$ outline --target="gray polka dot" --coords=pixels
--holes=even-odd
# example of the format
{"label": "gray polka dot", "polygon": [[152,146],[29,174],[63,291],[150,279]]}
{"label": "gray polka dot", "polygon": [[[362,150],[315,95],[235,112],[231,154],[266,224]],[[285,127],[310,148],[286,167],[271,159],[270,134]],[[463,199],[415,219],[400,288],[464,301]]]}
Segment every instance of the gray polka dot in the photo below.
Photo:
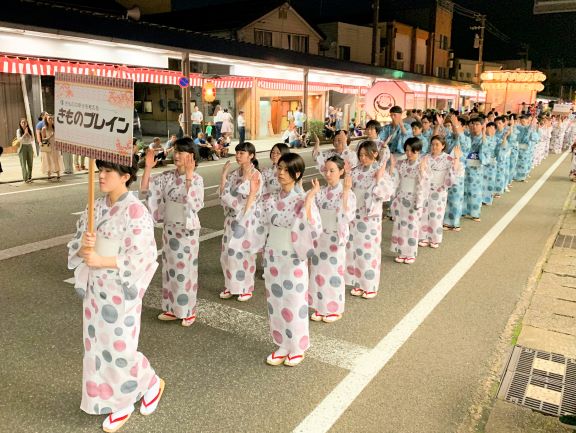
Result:
{"label": "gray polka dot", "polygon": [[302,305],[299,310],[298,312],[298,316],[302,319],[304,319],[308,317],[308,306],[306,305]]}
{"label": "gray polka dot", "polygon": [[291,339],[293,335],[291,330],[290,329],[286,329],[285,332],[286,336],[290,339]]}
{"label": "gray polka dot", "polygon": [[185,275],[181,274],[178,274],[176,278],[177,281],[181,283],[185,281]]}
{"label": "gray polka dot", "polygon": [[267,304],[268,308],[268,312],[271,316],[273,314],[274,310],[274,309],[271,303],[269,301]]}
{"label": "gray polka dot", "polygon": [[89,337],[92,338],[96,337],[95,336],[95,329],[93,325],[89,325],[87,329]]}
{"label": "gray polka dot", "polygon": [[124,325],[129,327],[133,326],[135,322],[135,318],[132,316],[127,316],[124,320]]}
{"label": "gray polka dot", "polygon": [[303,283],[298,283],[297,285],[296,283],[295,289],[298,293],[302,293],[305,289],[305,287]]}
{"label": "gray polka dot", "polygon": [[375,272],[372,270],[367,270],[364,275],[365,279],[369,280],[373,280],[375,277]]}
{"label": "gray polka dot", "polygon": [[126,367],[128,363],[127,363],[126,359],[122,358],[117,358],[119,359],[116,359],[115,363],[117,367],[122,368]]}
{"label": "gray polka dot", "polygon": [[187,305],[189,299],[188,295],[184,294],[181,294],[177,297],[177,301],[178,305],[184,306]]}
{"label": "gray polka dot", "polygon": [[271,291],[273,295],[279,298],[282,296],[283,292],[282,287],[279,285],[275,283],[271,285]]}
{"label": "gray polka dot", "polygon": [[331,286],[335,287],[339,287],[341,283],[341,280],[339,276],[332,276],[329,281]]}
{"label": "gray polka dot", "polygon": [[169,241],[169,246],[171,250],[176,251],[180,248],[180,242],[178,239],[174,238],[170,238]]}
{"label": "gray polka dot", "polygon": [[120,389],[122,393],[127,394],[131,393],[132,392],[136,389],[138,384],[137,381],[133,380],[128,380],[130,381],[127,381],[122,384]]}
{"label": "gray polka dot", "polygon": [[118,317],[118,314],[115,308],[111,305],[108,304],[102,307],[102,316],[105,321],[109,323],[115,323]]}
{"label": "gray polka dot", "polygon": [[287,280],[286,279],[283,283],[283,287],[287,290],[292,290],[293,286],[293,283],[291,281]]}
{"label": "gray polka dot", "polygon": [[112,357],[109,351],[105,350],[102,353],[102,355],[105,361],[109,363],[112,361]]}
{"label": "gray polka dot", "polygon": [[120,327],[116,327],[118,328],[115,328],[114,332],[116,336],[121,336],[123,333],[123,329]]}
{"label": "gray polka dot", "polygon": [[240,270],[236,272],[236,279],[239,281],[244,281],[245,279],[245,272],[242,270]]}

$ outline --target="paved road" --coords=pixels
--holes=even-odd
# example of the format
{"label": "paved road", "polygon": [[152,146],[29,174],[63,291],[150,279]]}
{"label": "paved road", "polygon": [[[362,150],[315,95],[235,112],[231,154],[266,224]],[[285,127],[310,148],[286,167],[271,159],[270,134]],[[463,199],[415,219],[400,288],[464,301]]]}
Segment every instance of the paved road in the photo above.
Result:
{"label": "paved road", "polygon": [[[499,222],[536,184],[538,179],[559,159],[556,155],[536,169],[529,183],[514,185],[513,191],[483,211],[482,223],[464,222],[462,233],[448,233],[440,250],[424,249],[413,266],[394,264],[389,249],[391,222],[384,222],[381,294],[372,301],[348,297],[345,318],[335,324],[311,323],[312,347],[305,362],[295,369],[265,366],[264,358],[273,348],[268,336],[263,281],[258,279],[255,298],[246,304],[217,298],[222,286],[219,252],[223,216],[219,206],[205,208],[200,215],[203,227],[200,262],[200,320],[190,330],[154,319],[159,311],[160,276],[158,272],[145,298],[140,346],[168,385],[159,411],[149,418],[133,416],[122,432],[282,432],[299,431],[441,433],[455,432],[466,417],[477,388],[488,373],[495,346],[555,224],[571,184],[567,180],[568,164],[565,160],[491,245],[487,237],[496,236]],[[81,374],[81,302],[67,280],[65,241],[85,203],[86,180],[80,175],[59,185],[37,182],[31,186],[0,185],[0,318],[0,380],[3,392],[0,401],[0,431],[45,432],[69,432],[98,431],[102,419],[79,411]],[[207,202],[213,201],[221,161],[200,166],[207,188]]]}

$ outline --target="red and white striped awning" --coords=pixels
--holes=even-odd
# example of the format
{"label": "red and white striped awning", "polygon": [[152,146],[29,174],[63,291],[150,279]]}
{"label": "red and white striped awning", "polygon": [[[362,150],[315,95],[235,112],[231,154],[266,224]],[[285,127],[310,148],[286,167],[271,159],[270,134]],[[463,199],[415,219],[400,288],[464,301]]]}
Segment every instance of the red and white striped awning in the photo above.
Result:
{"label": "red and white striped awning", "polygon": [[[130,79],[138,83],[148,83],[170,85],[178,85],[182,74],[178,71],[144,68],[133,68],[122,65],[104,64],[23,57],[13,57],[5,55],[0,55],[0,72],[34,75],[54,75],[58,72],[86,75],[91,75],[118,78]],[[240,77],[226,76],[210,79],[217,88],[251,88],[254,83],[251,77]],[[190,74],[190,87],[201,87],[206,80],[198,74]]]}

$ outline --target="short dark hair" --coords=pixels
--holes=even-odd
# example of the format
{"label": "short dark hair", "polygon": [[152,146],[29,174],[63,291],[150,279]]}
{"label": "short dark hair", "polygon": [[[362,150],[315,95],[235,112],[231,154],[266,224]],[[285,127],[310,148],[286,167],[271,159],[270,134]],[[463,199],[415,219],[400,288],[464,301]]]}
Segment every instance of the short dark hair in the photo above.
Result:
{"label": "short dark hair", "polygon": [[417,137],[409,137],[405,142],[403,147],[405,152],[407,148],[407,146],[411,146],[410,147],[413,152],[420,152],[422,149],[422,141]]}
{"label": "short dark hair", "polygon": [[401,107],[396,105],[390,108],[390,113],[402,114],[403,111]]}
{"label": "short dark hair", "polygon": [[180,152],[186,152],[192,154],[194,159],[197,166],[200,160],[198,153],[199,152],[198,147],[193,141],[191,137],[184,137],[177,139],[174,143],[174,147],[175,151]]}
{"label": "short dark hair", "polygon": [[419,121],[414,121],[411,123],[411,127],[416,127],[422,129],[423,127],[422,123]]}
{"label": "short dark hair", "polygon": [[286,168],[291,178],[296,182],[300,181],[302,179],[305,169],[305,163],[303,159],[299,154],[293,153],[288,153],[282,155],[278,162],[279,165],[282,161],[286,166]]}
{"label": "short dark hair", "polygon": [[379,122],[377,120],[371,119],[366,124],[366,129],[372,128],[376,130],[377,133],[379,133],[381,128],[381,126]]}
{"label": "short dark hair", "polygon": [[379,162],[380,156],[378,150],[377,144],[374,141],[370,140],[366,140],[364,141],[358,145],[357,152],[357,156],[359,160],[360,154],[361,149],[366,149],[364,150],[372,156],[375,152],[376,154],[375,160]]}
{"label": "short dark hair", "polygon": [[290,153],[290,149],[288,145],[285,143],[279,143],[281,142],[274,144],[272,148],[270,150],[270,156],[271,158],[272,151],[276,148],[281,154],[282,155],[289,153]]}
{"label": "short dark hair", "polygon": [[495,127],[496,129],[496,125],[495,122],[488,122],[486,125],[486,127]]}
{"label": "short dark hair", "polygon": [[118,173],[120,175],[127,174],[131,175],[125,184],[127,188],[137,179],[138,165],[138,159],[136,155],[132,155],[132,165],[130,166],[123,165],[102,160],[96,160],[96,167],[100,170],[104,168],[110,169]]}

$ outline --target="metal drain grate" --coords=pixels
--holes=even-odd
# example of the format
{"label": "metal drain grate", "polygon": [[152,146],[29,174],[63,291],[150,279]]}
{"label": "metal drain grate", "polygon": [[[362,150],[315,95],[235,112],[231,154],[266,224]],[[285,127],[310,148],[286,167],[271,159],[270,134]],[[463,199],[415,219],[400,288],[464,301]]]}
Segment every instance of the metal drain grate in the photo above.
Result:
{"label": "metal drain grate", "polygon": [[576,249],[576,236],[572,235],[560,235],[560,233],[557,237],[554,245],[555,247],[568,248]]}
{"label": "metal drain grate", "polygon": [[520,346],[515,346],[502,379],[498,393],[498,398],[551,415],[559,416],[565,414],[576,414],[576,360],[567,358],[559,354],[540,351]]}

